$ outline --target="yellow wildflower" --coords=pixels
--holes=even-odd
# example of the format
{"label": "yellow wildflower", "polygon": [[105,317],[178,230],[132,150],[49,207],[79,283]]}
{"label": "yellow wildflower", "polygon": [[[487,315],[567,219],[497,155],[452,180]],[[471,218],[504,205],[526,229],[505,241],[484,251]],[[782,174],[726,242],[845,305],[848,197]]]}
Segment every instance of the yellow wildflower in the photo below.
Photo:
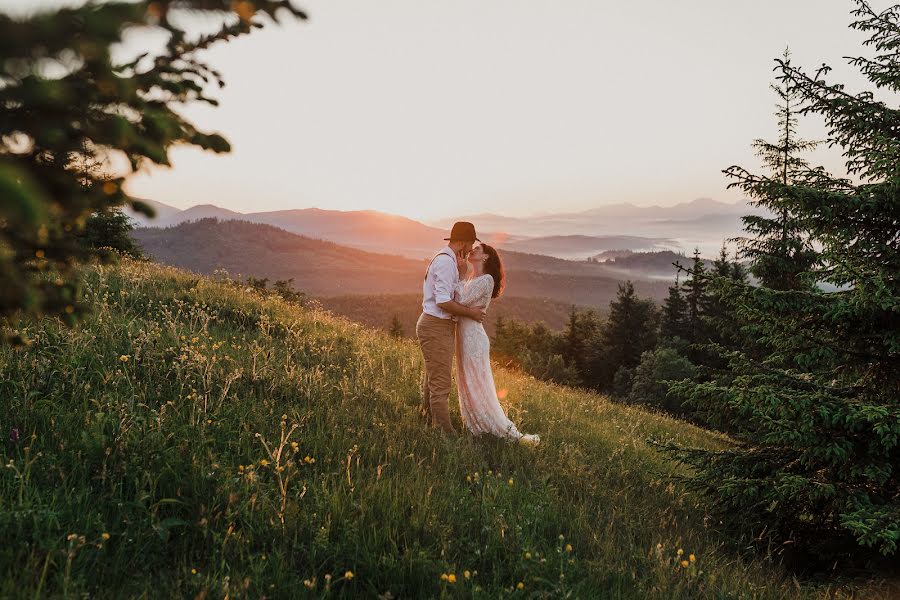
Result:
{"label": "yellow wildflower", "polygon": [[269,463],[270,462],[266,459],[262,459],[259,461],[261,466],[267,466]]}
{"label": "yellow wildflower", "polygon": [[448,576],[446,573],[442,573],[439,578],[443,581],[447,581],[448,580]]}
{"label": "yellow wildflower", "polygon": [[110,535],[108,532],[104,532],[101,534],[101,538],[105,541],[110,539]]}
{"label": "yellow wildflower", "polygon": [[471,575],[471,573],[469,570],[465,570],[463,574],[465,579],[470,579]]}
{"label": "yellow wildflower", "polygon": [[567,553],[571,553],[573,552],[573,548],[571,544],[567,544],[565,548],[565,549]]}
{"label": "yellow wildflower", "polygon": [[680,549],[680,547],[677,551],[677,555],[680,556],[684,555],[683,554],[683,549]]}
{"label": "yellow wildflower", "polygon": [[511,488],[514,485],[514,481],[511,477],[508,481],[508,484]]}
{"label": "yellow wildflower", "polygon": [[524,587],[524,583],[520,581],[516,586],[518,590],[523,590],[525,586]]}
{"label": "yellow wildflower", "polygon": [[192,574],[195,575],[197,574],[197,570],[194,568],[192,568],[191,571]]}
{"label": "yellow wildflower", "polygon": [[349,571],[346,571],[344,576],[346,580],[347,579],[350,580],[354,578],[354,574],[352,571],[348,570]]}
{"label": "yellow wildflower", "polygon": [[689,556],[689,560],[690,562],[694,562],[696,559],[695,555],[692,552]]}
{"label": "yellow wildflower", "polygon": [[130,356],[128,355],[122,355],[119,357],[119,361],[124,363],[129,361]]}
{"label": "yellow wildflower", "polygon": [[683,568],[687,568],[688,567],[690,563],[686,560],[682,560],[681,563],[680,563]]}
{"label": "yellow wildflower", "polygon": [[449,573],[447,578],[448,582],[452,584],[456,582],[456,578],[455,574],[451,573]]}

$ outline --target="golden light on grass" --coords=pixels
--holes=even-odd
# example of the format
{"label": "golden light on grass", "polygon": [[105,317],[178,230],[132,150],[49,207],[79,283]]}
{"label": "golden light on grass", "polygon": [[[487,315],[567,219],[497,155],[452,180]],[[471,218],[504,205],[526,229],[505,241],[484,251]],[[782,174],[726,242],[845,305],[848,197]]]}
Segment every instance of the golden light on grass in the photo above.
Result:
{"label": "golden light on grass", "polygon": [[[41,459],[17,445],[8,472],[15,485],[0,486],[0,502],[11,509],[50,512],[55,478],[27,477],[25,469],[59,464],[66,474],[63,484],[88,514],[60,513],[59,522],[48,524],[61,539],[91,522],[116,530],[117,545],[94,533],[104,552],[71,560],[71,577],[48,578],[39,594],[31,570],[14,571],[12,583],[32,597],[53,597],[97,595],[95,579],[154,597],[175,597],[236,572],[259,573],[252,586],[286,585],[331,594],[337,585],[396,592],[410,573],[421,580],[423,598],[462,592],[488,597],[524,593],[526,575],[537,594],[560,598],[576,586],[583,598],[622,596],[683,600],[696,597],[699,583],[709,586],[709,595],[738,596],[754,581],[761,597],[818,598],[816,586],[794,583],[766,559],[734,560],[717,534],[690,520],[671,523],[672,496],[646,493],[647,481],[663,464],[642,436],[676,437],[710,448],[724,447],[720,437],[690,425],[580,391],[543,384],[497,368],[498,397],[509,389],[547,436],[571,433],[564,443],[539,453],[524,452],[514,444],[442,444],[421,424],[409,401],[419,393],[421,356],[415,345],[397,345],[384,334],[355,326],[323,312],[290,306],[281,299],[243,294],[241,285],[224,284],[156,264],[123,260],[116,267],[86,267],[83,302],[96,308],[79,328],[63,329],[48,319],[18,325],[36,339],[34,347],[0,349],[0,378],[16,396],[39,384],[47,399],[30,407],[38,419],[57,423],[52,442],[40,444]],[[349,572],[347,566],[374,564],[420,525],[449,520],[463,533],[423,542],[423,557],[406,573]],[[160,510],[153,524],[120,519],[121,485],[135,477],[147,482],[149,498]],[[115,567],[133,559],[136,545],[147,548],[149,561],[176,560],[183,576],[166,579],[143,573],[122,575]],[[287,559],[298,542],[337,559],[305,573]],[[649,558],[619,592],[612,592],[604,575],[611,569],[630,572],[634,558],[649,551]],[[18,531],[7,544],[16,564],[29,565],[32,539]],[[514,559],[473,564],[472,543]],[[198,568],[196,536],[180,534],[188,526],[214,541]],[[169,504],[171,484],[171,480],[193,504]],[[678,546],[709,550],[700,574],[698,557]],[[345,478],[347,448],[352,448],[353,487]],[[615,514],[595,510],[600,499],[617,504]],[[529,533],[527,539],[512,533],[510,515]],[[64,550],[73,553],[84,543],[75,533]],[[139,364],[141,377],[109,377],[117,369],[130,375]],[[467,564],[481,568],[451,573],[446,569]],[[191,524],[166,526],[169,515]],[[834,600],[861,596],[839,591]],[[107,491],[95,494],[97,476]],[[389,465],[378,478],[375,465]],[[290,437],[293,418],[301,427]],[[222,361],[210,360],[214,348]],[[97,552],[89,543],[81,552]]]}

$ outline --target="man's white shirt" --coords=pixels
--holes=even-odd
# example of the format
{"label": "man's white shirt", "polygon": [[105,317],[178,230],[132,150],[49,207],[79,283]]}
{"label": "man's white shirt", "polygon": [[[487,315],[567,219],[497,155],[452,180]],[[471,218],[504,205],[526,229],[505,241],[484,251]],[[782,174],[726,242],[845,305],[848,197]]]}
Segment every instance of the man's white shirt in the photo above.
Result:
{"label": "man's white shirt", "polygon": [[438,318],[455,320],[454,316],[440,308],[438,304],[453,300],[455,288],[459,280],[456,255],[449,246],[445,246],[435,257],[429,266],[423,286],[423,312]]}

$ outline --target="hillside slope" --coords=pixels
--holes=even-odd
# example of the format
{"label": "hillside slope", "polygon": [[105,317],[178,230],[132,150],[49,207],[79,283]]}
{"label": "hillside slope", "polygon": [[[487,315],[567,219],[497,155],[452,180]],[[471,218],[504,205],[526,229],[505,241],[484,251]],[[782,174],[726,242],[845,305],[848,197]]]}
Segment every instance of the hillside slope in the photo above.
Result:
{"label": "hillside slope", "polygon": [[[145,228],[135,230],[133,235],[146,252],[160,262],[208,274],[221,267],[234,275],[265,277],[275,280],[293,278],[298,289],[315,296],[327,296],[419,293],[427,261],[372,253],[294,234],[272,226],[239,221],[202,220],[167,228]],[[510,277],[506,295],[522,298],[544,298],[567,304],[605,308],[616,295],[618,285],[625,277],[595,264],[567,261],[545,256],[503,252]],[[663,282],[635,281],[635,287],[639,295],[661,300],[667,293],[667,284]],[[445,243],[438,239],[436,248]]]}
{"label": "hillside slope", "polygon": [[[50,320],[17,325],[33,341],[25,348],[0,347],[0,413],[7,443],[0,445],[7,468],[0,470],[0,597],[369,598],[501,597],[644,598],[814,598],[826,589],[797,584],[764,559],[740,557],[731,542],[710,529],[701,501],[666,481],[675,467],[647,444],[647,437],[709,447],[723,447],[725,438],[666,417],[612,404],[602,397],[540,383],[512,373],[496,372],[511,417],[526,431],[539,433],[545,442],[536,449],[465,437],[449,441],[423,426],[417,413],[420,355],[415,345],[224,283],[153,264],[125,262],[118,268],[96,267],[86,271],[85,298],[95,314],[73,329]],[[828,598],[850,597],[829,585]]]}

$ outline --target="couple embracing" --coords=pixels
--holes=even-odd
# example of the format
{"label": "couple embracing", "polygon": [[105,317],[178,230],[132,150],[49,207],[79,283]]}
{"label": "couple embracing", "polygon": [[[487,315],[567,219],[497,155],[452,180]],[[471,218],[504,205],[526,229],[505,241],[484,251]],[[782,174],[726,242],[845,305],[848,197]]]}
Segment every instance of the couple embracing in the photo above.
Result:
{"label": "couple embracing", "polygon": [[539,436],[520,433],[504,412],[497,396],[490,363],[490,340],[482,325],[490,301],[502,293],[505,282],[504,268],[497,250],[477,239],[474,224],[459,221],[453,227],[447,244],[432,260],[427,270],[423,287],[423,312],[417,323],[416,332],[426,365],[423,386],[423,411],[431,423],[448,435],[457,433],[449,416],[449,398],[452,381],[452,361],[455,353],[457,365],[457,384],[462,420],[467,429],[475,435],[486,434],[531,445],[539,443]]}

